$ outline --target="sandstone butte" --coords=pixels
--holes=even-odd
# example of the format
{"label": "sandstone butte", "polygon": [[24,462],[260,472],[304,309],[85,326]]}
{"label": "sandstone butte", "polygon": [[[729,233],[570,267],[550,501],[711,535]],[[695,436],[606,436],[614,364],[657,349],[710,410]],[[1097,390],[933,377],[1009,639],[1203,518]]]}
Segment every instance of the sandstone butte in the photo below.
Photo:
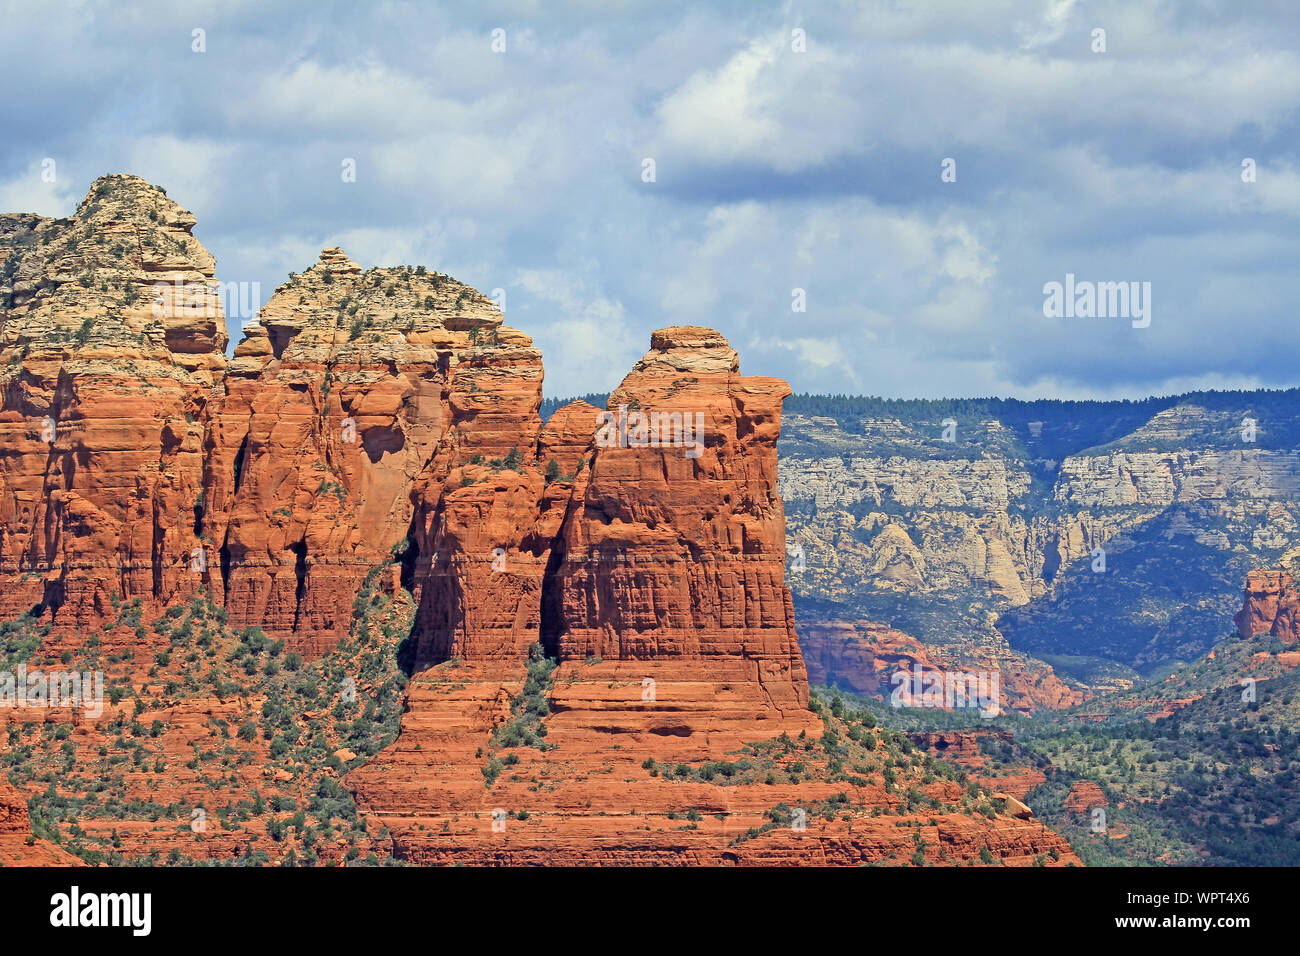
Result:
{"label": "sandstone butte", "polygon": [[[198,596],[220,612],[202,636],[253,626],[309,659],[329,660],[355,627],[354,597],[373,582],[409,615],[410,636],[399,648],[409,672],[396,740],[368,760],[341,747],[332,760],[366,823],[367,847],[412,863],[646,864],[935,862],[1078,863],[1066,842],[1010,803],[975,811],[965,786],[899,754],[889,734],[813,711],[785,573],[784,513],[776,482],[783,380],[741,375],[737,354],[714,329],[665,327],[608,401],[620,439],[601,432],[601,410],[575,402],[541,423],[542,355],[481,293],[422,266],[362,269],[337,248],[275,291],[228,360],[213,259],[190,233],[196,220],[157,188],[131,175],[98,179],[72,217],[0,216],[0,616],[40,623],[46,661],[111,650],[135,709],[113,700],[100,719],[70,714],[76,740],[106,747],[125,719],[156,724],[160,753],[127,776],[127,795],[198,804],[213,778],[179,766],[214,733],[276,706],[253,690],[188,692],[156,622]],[[232,786],[302,794],[335,770],[273,767],[265,738],[224,731]],[[178,839],[172,822],[114,821],[113,844],[140,854]],[[245,831],[216,829],[209,839],[185,834],[187,854],[230,857]],[[666,422],[699,420],[698,446],[653,441],[636,416],[659,413],[658,438],[681,437]],[[27,722],[59,715],[6,714],[12,744]],[[790,808],[809,807],[806,828],[788,825]],[[327,708],[292,718],[317,727]],[[109,823],[87,820],[85,829],[105,836]]]}
{"label": "sandstone butte", "polygon": [[[1247,680],[1266,681],[1277,675],[1300,667],[1300,596],[1296,592],[1292,572],[1280,569],[1256,569],[1247,573],[1241,607],[1233,619],[1242,642],[1239,647],[1226,647],[1226,658],[1220,656],[1224,648],[1211,649],[1205,656],[1205,660],[1236,661],[1236,681]],[[1164,694],[1131,696],[1114,702],[1115,707],[1130,710],[1140,710],[1152,721],[1167,717],[1203,698],[1207,688],[1202,685],[1189,685],[1179,672],[1167,676],[1163,682],[1166,687],[1188,687],[1187,696],[1176,697],[1167,690]],[[1103,721],[1114,715],[1108,710],[1094,710],[1078,718],[1087,721]],[[1268,637],[1280,642],[1281,647],[1270,647]]]}
{"label": "sandstone butte", "polygon": [[1295,644],[1300,638],[1300,598],[1292,574],[1281,570],[1257,570],[1247,573],[1243,606],[1233,620],[1242,639],[1250,640],[1261,633],[1278,638],[1286,644]]}

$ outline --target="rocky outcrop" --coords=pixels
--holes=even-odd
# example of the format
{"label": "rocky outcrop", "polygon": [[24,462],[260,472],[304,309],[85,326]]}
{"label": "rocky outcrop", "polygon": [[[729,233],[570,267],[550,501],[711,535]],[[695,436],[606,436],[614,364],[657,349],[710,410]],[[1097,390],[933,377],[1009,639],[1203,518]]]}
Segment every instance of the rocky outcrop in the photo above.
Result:
{"label": "rocky outcrop", "polygon": [[63,627],[82,628],[102,622],[115,601],[140,598],[157,608],[195,592],[202,582],[191,568],[201,531],[204,411],[225,364],[224,318],[211,257],[191,234],[196,219],[156,188],[132,176],[109,176],[97,181],[71,218],[52,220],[29,216],[0,217],[0,510],[0,615],[8,617],[33,610]]}
{"label": "rocky outcrop", "polygon": [[543,639],[562,660],[743,660],[774,704],[796,709],[807,703],[806,677],[794,632],[793,606],[784,582],[784,513],[775,485],[781,402],[790,389],[777,379],[740,376],[737,355],[722,336],[711,330],[684,326],[655,332],[650,349],[609,399],[609,413],[598,432],[590,466],[575,493],[576,502],[562,529]]}
{"label": "rocky outcrop", "polygon": [[[931,678],[944,685],[964,686],[969,679],[983,680],[985,688],[996,689],[999,710],[1009,709],[1027,713],[1043,709],[1058,709],[1083,702],[1089,695],[1085,690],[1066,684],[1045,664],[1009,650],[976,649],[957,654],[940,645],[926,645],[911,636],[882,624],[866,621],[845,622],[819,621],[800,626],[800,642],[812,684],[836,687],[899,706],[931,706],[924,693],[925,680]],[[946,699],[934,706],[951,711],[954,705]]]}
{"label": "rocky outcrop", "polygon": [[1300,598],[1292,574],[1281,570],[1256,570],[1247,574],[1243,606],[1233,620],[1242,639],[1250,640],[1263,633],[1289,644],[1293,644],[1300,640]]}
{"label": "rocky outcrop", "polygon": [[[916,845],[906,832],[921,827],[928,863],[971,863],[985,858],[982,851],[1010,865],[1078,862],[1064,840],[1037,824],[1000,812],[989,818],[959,811],[908,813],[901,792],[884,785],[877,765],[855,764],[864,775],[834,782],[814,741],[828,729],[810,712],[779,713],[755,700],[752,672],[742,661],[711,660],[703,667],[668,661],[614,662],[595,659],[560,663],[554,673],[539,746],[502,746],[530,694],[523,674],[503,679],[501,665],[449,661],[414,678],[397,744],[345,778],[371,825],[391,834],[394,855],[416,864],[614,865],[845,865],[915,861]],[[944,804],[959,799],[962,789],[951,783],[926,784],[912,768],[901,771],[918,789]],[[792,807],[805,813],[806,829],[791,825]],[[887,744],[877,743],[871,753],[881,760]]]}
{"label": "rocky outcrop", "polygon": [[[1,340],[9,361],[0,426],[8,431],[0,464],[0,572],[7,581],[1,612],[34,611],[57,627],[93,627],[139,596],[158,609],[205,588],[238,626],[253,625],[313,656],[327,650],[346,631],[359,582],[371,568],[393,562],[420,602],[416,638],[422,664],[453,658],[519,660],[538,635],[562,658],[744,657],[783,702],[799,707],[805,699],[789,594],[781,582],[783,513],[774,489],[781,381],[740,377],[735,352],[712,329],[663,329],[616,399],[620,440],[601,446],[591,406],[569,408],[541,431],[541,356],[527,336],[504,326],[493,303],[449,277],[413,267],[362,270],[337,248],[275,291],[227,363],[213,260],[190,235],[194,218],[134,176],[99,180],[72,220],[5,217],[0,233],[7,306]],[[640,443],[634,419],[652,403],[672,433]]]}
{"label": "rocky outcrop", "polygon": [[1088,814],[1095,808],[1106,808],[1111,805],[1100,786],[1091,780],[1077,780],[1072,784],[1064,802],[1065,808],[1077,814],[1083,815]]}
{"label": "rocky outcrop", "polygon": [[543,522],[543,499],[563,494],[563,489],[550,488],[538,455],[542,371],[541,356],[526,337],[513,331],[490,349],[475,350],[456,368],[454,389],[450,392],[451,425],[455,439],[419,478],[412,494],[418,505],[411,539],[418,556],[414,578],[421,602],[418,626],[420,664],[455,658],[522,661],[539,632],[543,577],[556,527],[553,519]]}
{"label": "rocky outcrop", "polygon": [[[74,836],[129,860],[177,851],[230,860],[264,835],[324,861],[371,851],[418,863],[841,863],[923,861],[1077,862],[1059,836],[1000,810],[949,774],[926,774],[885,731],[812,711],[785,570],[784,514],[776,476],[784,381],[740,375],[738,355],[717,331],[689,326],[662,329],[603,410],[577,402],[541,424],[541,355],[480,293],[425,268],[362,269],[337,248],[275,291],[227,364],[212,260],[189,235],[194,219],[139,179],[99,180],[72,220],[0,219],[5,374],[0,473],[0,568],[8,613],[36,612],[16,623],[14,647],[42,665],[103,658],[113,681],[105,715],[68,718],[76,743],[45,746],[24,779],[34,789],[80,745],[114,767],[128,713],[140,740],[126,793],[184,807],[211,800],[220,829],[97,814]],[[274,813],[336,790],[339,776],[354,794],[368,825],[336,840],[325,811],[321,831],[268,816],[260,788],[270,790]],[[14,732],[64,716],[39,708],[16,711]],[[209,738],[223,739],[221,781],[211,777]]]}
{"label": "rocky outcrop", "polygon": [[814,685],[837,686],[854,693],[887,701],[894,686],[890,678],[897,673],[909,674],[915,665],[931,672],[939,669],[924,645],[910,636],[873,622],[816,622],[801,628],[801,645],[810,680]]}
{"label": "rocky outcrop", "polygon": [[983,761],[983,754],[981,748],[981,741],[994,740],[1010,742],[1013,738],[1012,733],[1004,731],[928,731],[924,732],[912,732],[907,735],[916,745],[939,756],[967,765],[980,765]]}
{"label": "rocky outcrop", "polygon": [[[651,349],[610,398],[607,413],[581,403],[559,410],[539,437],[537,463],[546,462],[539,497],[531,463],[468,490],[462,518],[453,516],[455,554],[465,555],[463,581],[498,539],[535,542],[499,556],[500,569],[480,571],[480,586],[491,588],[520,562],[525,582],[541,580],[540,645],[528,670],[508,635],[528,632],[536,607],[529,584],[499,585],[482,618],[462,621],[451,639],[422,643],[421,657],[442,659],[413,679],[397,743],[346,778],[364,812],[391,833],[395,855],[415,863],[618,864],[853,863],[908,858],[915,848],[899,838],[897,799],[863,778],[844,800],[862,804],[818,819],[808,832],[774,825],[773,806],[814,806],[837,799],[843,785],[791,776],[776,762],[755,780],[724,783],[708,766],[787,741],[821,738],[825,727],[807,708],[808,688],[783,575],[784,538],[775,449],[786,385],[776,380],[741,376],[735,351],[712,329],[673,328],[654,333]],[[987,822],[948,812],[930,818],[933,862],[979,860],[982,849],[1011,864],[1074,856],[1042,827],[1005,814]],[[491,538],[493,528],[512,530],[514,537]],[[543,665],[542,648],[555,660],[552,671]],[[550,569],[537,576],[530,561]]]}
{"label": "rocky outcrop", "polygon": [[83,862],[47,840],[34,839],[31,833],[29,814],[26,797],[19,791],[0,778],[0,866],[80,866]]}
{"label": "rocky outcrop", "polygon": [[529,449],[536,435],[541,376],[540,354],[527,337],[502,325],[500,311],[478,293],[443,275],[409,267],[362,270],[339,249],[326,249],[315,266],[278,289],[240,344],[209,414],[203,529],[214,553],[205,577],[237,623],[254,624],[314,655],[328,648],[345,632],[351,617],[350,597],[370,567],[402,558],[422,581],[445,570],[437,550],[445,545],[431,531],[450,502],[453,516],[468,478],[460,469],[469,462],[506,454],[507,443]]}
{"label": "rocky outcrop", "polygon": [[[434,663],[439,680],[414,684],[398,745],[353,779],[360,798],[378,815],[438,814],[475,808],[485,799],[482,756],[522,690],[528,642],[539,642],[558,662],[545,741],[563,754],[548,762],[543,751],[536,773],[572,781],[598,779],[639,752],[673,761],[709,759],[752,740],[812,730],[806,676],[794,631],[792,605],[783,581],[783,515],[775,487],[775,452],[784,382],[740,376],[737,355],[720,335],[708,329],[674,328],[655,333],[650,350],[610,400],[610,413],[576,402],[553,416],[525,458],[506,468],[460,463],[446,483],[433,550],[446,569],[428,575],[421,606],[420,661]],[[583,788],[584,801],[622,799],[617,793]],[[392,820],[404,840],[418,840],[402,819]],[[440,781],[431,795],[426,781]]]}
{"label": "rocky outcrop", "polygon": [[0,835],[7,836],[14,834],[27,835],[30,831],[30,822],[26,801],[19,792],[7,783],[0,781]]}

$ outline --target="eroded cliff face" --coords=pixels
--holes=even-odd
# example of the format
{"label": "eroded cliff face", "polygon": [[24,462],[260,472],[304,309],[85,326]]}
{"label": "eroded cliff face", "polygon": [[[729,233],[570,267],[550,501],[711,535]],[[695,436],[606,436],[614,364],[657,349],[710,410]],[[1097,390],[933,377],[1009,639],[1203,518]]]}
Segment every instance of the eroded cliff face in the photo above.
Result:
{"label": "eroded cliff face", "polygon": [[420,602],[416,636],[421,664],[456,658],[521,661],[539,634],[560,658],[742,657],[772,682],[771,692],[796,706],[806,701],[788,590],[782,584],[783,512],[774,488],[782,381],[740,377],[736,352],[712,329],[663,329],[615,399],[620,429],[651,405],[665,415],[665,442],[599,441],[597,408],[575,404],[541,427],[541,355],[482,295],[446,276],[411,267],[362,270],[339,249],[326,249],[314,266],[277,289],[228,361],[213,260],[190,234],[195,219],[142,179],[115,175],[98,181],[72,219],[5,216],[0,241],[5,288],[0,551],[4,612],[30,612],[59,628],[99,624],[138,597],[158,609],[204,589],[236,626],[255,625],[312,656],[326,651],[348,627],[351,596],[369,569],[391,564]]}
{"label": "eroded cliff face", "polygon": [[95,626],[112,613],[112,602],[140,598],[155,608],[186,597],[202,584],[190,570],[199,543],[203,469],[203,420],[208,403],[226,365],[224,320],[211,257],[191,234],[195,219],[160,190],[133,176],[111,176],[98,180],[71,218],[52,220],[31,216],[0,216],[0,450],[0,615],[11,617],[33,610],[67,629]]}
{"label": "eroded cliff face", "polygon": [[[413,677],[397,743],[345,778],[366,815],[391,835],[395,855],[415,863],[844,864],[901,860],[917,852],[899,826],[921,826],[930,862],[967,862],[991,856],[1011,864],[1076,861],[1068,847],[1038,823],[1003,810],[985,818],[958,809],[963,790],[949,782],[916,782],[941,810],[921,820],[883,777],[885,737],[813,713],[783,572],[784,541],[781,500],[776,492],[776,448],[785,383],[740,375],[737,355],[717,332],[703,328],[669,328],[654,333],[651,349],[610,397],[606,414],[580,402],[558,411],[540,436],[536,463],[548,463],[539,496],[528,462],[469,487],[476,521],[461,520],[465,572],[447,574],[469,598],[496,579],[497,616],[464,617],[452,638],[421,645],[421,659],[442,659]],[[494,529],[533,528],[532,546],[500,553],[497,571],[484,567]],[[540,615],[540,640],[528,661],[505,643],[509,615],[518,636]],[[853,778],[844,777],[837,743],[843,735],[871,742]],[[806,831],[783,817],[792,805],[817,817]],[[531,587],[541,580],[540,608]]]}
{"label": "eroded cliff face", "polygon": [[[1059,709],[1083,702],[1089,695],[1059,679],[1048,665],[1008,649],[965,648],[956,651],[941,644],[926,644],[909,635],[875,622],[813,622],[800,626],[800,643],[812,684],[836,687],[867,697],[893,702],[898,706],[931,706],[925,695],[925,680],[932,677],[943,686],[966,686],[970,678],[989,689],[996,674],[996,707],[1027,713],[1044,709]],[[979,708],[980,702],[971,698],[961,701],[944,699],[933,706],[950,711],[960,706]]]}
{"label": "eroded cliff face", "polygon": [[[740,376],[738,356],[722,336],[712,330],[686,327],[656,331],[651,348],[608,400],[611,416],[584,469],[560,537],[552,600],[543,635],[562,661],[597,657],[607,660],[727,659],[747,662],[773,701],[794,709],[807,704],[806,679],[795,636],[792,602],[784,581],[784,512],[775,486],[781,401],[790,391],[781,380]],[[638,412],[646,416],[645,434],[638,435]]]}
{"label": "eroded cliff face", "polygon": [[455,515],[465,475],[458,469],[474,455],[502,455],[507,442],[532,450],[542,375],[540,356],[528,337],[503,325],[499,311],[480,294],[446,276],[411,267],[362,270],[339,249],[326,249],[317,264],[278,289],[240,344],[207,417],[204,534],[212,553],[204,578],[236,623],[255,625],[313,655],[328,649],[346,632],[351,616],[350,599],[370,567],[403,559],[422,586],[439,567],[439,549],[450,546],[432,530],[448,506]]}
{"label": "eroded cliff face", "polygon": [[[712,329],[670,328],[655,332],[650,350],[611,398],[608,414],[579,402],[554,414],[523,461],[457,465],[448,480],[434,552],[447,565],[424,584],[419,662],[436,665],[413,683],[399,743],[353,778],[360,799],[406,843],[413,858],[460,859],[456,855],[427,857],[417,820],[479,811],[484,800],[505,801],[534,813],[574,814],[580,792],[593,819],[612,811],[625,794],[592,784],[634,757],[700,761],[751,740],[815,729],[783,571],[783,523],[775,485],[775,450],[784,382],[740,376],[736,352]],[[565,797],[536,796],[530,787],[508,787],[510,797],[484,791],[483,778],[495,737],[525,687],[529,644],[536,643],[557,662],[545,741],[528,773],[575,789]],[[639,769],[651,791],[663,785]]]}
{"label": "eroded cliff face", "polygon": [[1300,593],[1296,590],[1293,574],[1282,570],[1256,570],[1247,575],[1243,605],[1233,620],[1241,637],[1248,641],[1262,634],[1279,639],[1286,644],[1294,644],[1300,640]]}
{"label": "eroded cliff face", "polygon": [[8,866],[78,866],[83,865],[79,859],[46,840],[33,838],[25,795],[0,778],[0,859]]}
{"label": "eroded cliff face", "polygon": [[[0,218],[4,367],[0,457],[0,611],[22,618],[4,652],[45,666],[80,658],[108,668],[115,692],[100,716],[18,711],[4,723],[21,737],[32,722],[66,719],[109,768],[127,711],[151,736],[119,794],[127,802],[148,795],[247,819],[249,789],[299,801],[346,783],[369,824],[350,848],[418,862],[859,863],[922,857],[931,862],[1075,862],[1064,840],[905,753],[881,728],[812,712],[784,569],[785,541],[776,452],[785,382],[741,375],[735,350],[711,328],[662,328],[603,411],[577,402],[541,424],[541,354],[478,292],[423,268],[362,269],[336,248],[277,290],[228,361],[212,260],[190,234],[194,218],[135,177],[105,177],[72,219]],[[144,860],[180,847],[175,824],[128,814],[85,821],[85,839]],[[216,782],[193,753],[239,724],[229,772]],[[188,851],[223,860],[251,849],[245,837],[223,827],[211,840],[183,840]],[[310,846],[298,832],[297,848],[337,861],[347,845]],[[302,651],[312,676],[296,679],[284,651]],[[37,763],[45,769],[61,759],[51,736]],[[808,828],[790,826],[790,806],[808,808]],[[252,825],[278,843],[271,820]],[[19,775],[34,795],[42,777]]]}

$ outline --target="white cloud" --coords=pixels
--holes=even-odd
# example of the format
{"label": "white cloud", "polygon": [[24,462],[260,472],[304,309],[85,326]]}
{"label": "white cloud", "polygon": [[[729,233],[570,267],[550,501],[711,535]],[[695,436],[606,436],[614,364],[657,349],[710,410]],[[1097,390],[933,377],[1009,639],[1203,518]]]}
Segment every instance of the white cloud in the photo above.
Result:
{"label": "white cloud", "polygon": [[690,150],[694,157],[710,162],[737,161],[758,150],[768,148],[781,130],[775,120],[764,114],[767,104],[758,83],[761,73],[774,62],[776,54],[772,44],[756,41],[737,53],[719,69],[699,71],[661,104],[658,113],[669,150],[678,147]]}
{"label": "white cloud", "polygon": [[84,195],[84,189],[79,190],[69,178],[67,169],[56,162],[52,168],[54,181],[46,181],[42,174],[50,168],[37,161],[25,170],[9,179],[0,181],[0,210],[33,213],[47,217],[66,215]]}
{"label": "white cloud", "polygon": [[1070,17],[1077,0],[1050,0],[1039,19],[1019,22],[1016,26],[1016,32],[1021,38],[1021,49],[1032,49],[1052,44],[1061,39],[1065,34]]}
{"label": "white cloud", "polygon": [[509,301],[507,319],[515,328],[520,326],[511,313],[517,306],[525,306],[531,315],[546,314],[552,318],[533,336],[543,353],[548,385],[546,395],[559,396],[611,389],[649,347],[649,336],[638,342],[636,332],[627,321],[622,304],[591,289],[586,281],[562,270],[521,270],[512,285],[517,290]]}
{"label": "white cloud", "polygon": [[[208,15],[209,54],[189,53],[189,12],[86,4],[14,11],[0,40],[0,85],[34,92],[10,99],[0,151],[0,209],[67,215],[97,174],[127,170],[157,182],[200,219],[196,233],[217,258],[220,278],[274,286],[336,244],[365,266],[424,262],[484,289],[507,288],[509,322],[534,336],[546,354],[548,395],[609,388],[646,349],[651,329],[684,321],[716,326],[740,348],[746,372],[783,375],[800,391],[863,391],[890,394],[1136,394],[1200,382],[1290,383],[1300,204],[1298,26],[1274,5],[1211,0],[1190,6],[1151,0],[945,0],[800,7],[774,0],[717,9],[656,4],[479,8],[400,2],[369,6],[324,0],[310,19],[249,2]],[[1157,313],[1147,335],[1042,320],[1041,285],[1070,271],[1093,278],[1152,280]],[[490,28],[507,26],[508,53],[490,52]],[[657,158],[658,183],[639,182],[639,160]],[[957,158],[958,182],[940,183],[939,160]],[[1107,28],[1108,53],[1091,53],[1089,30]],[[341,158],[358,160],[358,182],[340,183]],[[1258,183],[1240,182],[1242,157],[1258,161]],[[40,159],[57,158],[58,181],[41,183]],[[790,27],[807,29],[807,53],[790,50]],[[806,290],[808,312],[790,312],[793,287]]]}

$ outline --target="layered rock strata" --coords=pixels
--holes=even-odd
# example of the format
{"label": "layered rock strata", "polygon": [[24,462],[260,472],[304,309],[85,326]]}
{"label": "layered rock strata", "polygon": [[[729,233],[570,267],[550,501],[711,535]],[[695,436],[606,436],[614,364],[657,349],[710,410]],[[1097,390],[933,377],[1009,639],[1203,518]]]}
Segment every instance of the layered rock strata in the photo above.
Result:
{"label": "layered rock strata", "polygon": [[[210,410],[206,446],[204,533],[214,552],[205,578],[235,623],[255,625],[313,655],[328,649],[345,633],[351,617],[350,599],[370,567],[405,560],[407,577],[445,574],[455,531],[436,531],[444,522],[451,529],[465,500],[483,493],[461,493],[476,477],[469,463],[508,454],[508,445],[530,450],[536,435],[542,373],[540,355],[527,336],[503,325],[500,313],[488,299],[444,275],[408,267],[362,270],[339,249],[326,249],[316,265],[279,288],[239,346]],[[451,597],[439,592],[431,607]]]}
{"label": "layered rock strata", "polygon": [[68,628],[92,627],[110,615],[112,602],[140,597],[156,608],[191,594],[202,584],[190,568],[200,542],[203,489],[203,419],[209,398],[226,365],[224,319],[212,258],[191,233],[196,219],[158,189],[133,176],[110,176],[97,181],[72,217],[51,220],[32,216],[0,216],[0,524],[0,615],[8,617],[32,611]]}
{"label": "layered rock strata", "polygon": [[777,379],[740,376],[738,357],[722,336],[712,330],[688,327],[656,331],[651,349],[613,393],[587,469],[583,471],[559,539],[543,636],[560,660],[683,661],[719,659],[744,662],[774,705],[795,710],[807,704],[806,676],[795,635],[792,601],[784,582],[784,513],[776,487],[776,442],[780,428],[780,407],[789,386]]}
{"label": "layered rock strata", "polygon": [[31,832],[29,813],[25,796],[5,781],[0,779],[0,862],[7,866],[81,866],[81,861],[49,841],[34,838]]}
{"label": "layered rock strata", "polygon": [[[193,217],[135,177],[105,177],[67,221],[19,215],[0,220],[5,367],[0,464],[0,611],[31,614],[45,662],[104,652],[126,669],[111,704],[156,722],[157,739],[181,751],[238,723],[251,775],[291,742],[257,730],[253,714],[281,707],[211,672],[212,699],[169,647],[196,637],[188,623],[174,630],[157,615],[201,590],[216,607],[196,638],[214,660],[217,630],[248,677],[278,674],[284,649],[325,656],[350,632],[358,591],[411,608],[410,638],[385,630],[393,663],[413,671],[397,741],[344,778],[393,855],[415,862],[863,862],[919,856],[934,862],[968,862],[989,851],[1005,862],[1074,861],[1065,842],[1031,821],[975,810],[964,787],[910,762],[905,774],[934,812],[916,816],[902,788],[863,762],[850,780],[837,755],[848,733],[861,753],[898,742],[813,714],[785,576],[784,512],[776,481],[783,381],[741,375],[735,350],[711,328],[663,328],[603,411],[577,402],[541,425],[541,355],[480,293],[425,268],[362,269],[337,248],[275,291],[228,361],[212,260],[192,236]],[[106,836],[139,855],[152,846],[157,822],[122,823]],[[769,769],[765,778],[718,784],[718,765],[734,773],[744,752]],[[172,777],[176,803],[197,802],[202,768]],[[820,815],[809,831],[777,825],[794,802]],[[238,844],[191,840],[226,858]],[[918,841],[886,814],[922,828]],[[356,754],[336,751],[335,766],[355,765]],[[152,765],[158,775],[176,755],[167,752]],[[114,732],[97,722],[81,736]]]}
{"label": "layered rock strata", "polygon": [[1071,688],[1124,688],[1153,670],[1200,657],[1221,635],[1221,620],[1232,612],[1239,580],[1250,568],[1278,564],[1293,554],[1300,525],[1300,453],[1295,448],[1295,396],[1266,394],[1202,395],[1137,404],[972,402],[949,419],[938,403],[843,400],[838,419],[805,413],[788,415],[780,468],[792,550],[798,557],[790,579],[803,620],[820,623],[865,619],[888,622],[970,668],[977,657],[1013,659],[1016,651],[1051,660]]}
{"label": "layered rock strata", "polygon": [[1255,570],[1247,575],[1242,609],[1235,615],[1234,622],[1241,637],[1248,640],[1262,634],[1281,639],[1285,644],[1295,644],[1300,638],[1300,598],[1292,574],[1281,570]]}
{"label": "layered rock strata", "polygon": [[[505,629],[466,620],[463,635],[421,654],[443,660],[414,677],[397,743],[346,779],[363,810],[392,835],[394,854],[416,863],[618,864],[850,863],[909,859],[916,849],[895,818],[906,811],[897,795],[863,777],[851,786],[805,779],[778,761],[760,782],[712,783],[711,763],[736,761],[766,744],[823,739],[823,721],[808,710],[807,682],[784,578],[783,510],[774,479],[784,382],[740,376],[736,354],[716,331],[675,327],[654,333],[652,347],[610,398],[606,413],[580,403],[559,410],[539,437],[539,456],[551,473],[532,527],[555,532],[547,550],[505,556],[499,576],[520,559],[546,563],[540,612],[542,646],[556,662],[540,710],[538,678],[496,638]],[[927,860],[952,862],[979,858],[982,849],[1009,863],[1075,859],[1063,842],[1032,821],[1001,815],[990,821],[942,812],[924,822]],[[506,493],[514,508],[479,506],[481,514],[510,514],[512,526],[527,526],[527,474],[492,486],[492,502]],[[774,825],[773,807],[834,805],[843,798],[843,812],[818,816],[809,829]],[[956,796],[938,785],[936,801]],[[483,555],[490,539],[467,549]]]}

